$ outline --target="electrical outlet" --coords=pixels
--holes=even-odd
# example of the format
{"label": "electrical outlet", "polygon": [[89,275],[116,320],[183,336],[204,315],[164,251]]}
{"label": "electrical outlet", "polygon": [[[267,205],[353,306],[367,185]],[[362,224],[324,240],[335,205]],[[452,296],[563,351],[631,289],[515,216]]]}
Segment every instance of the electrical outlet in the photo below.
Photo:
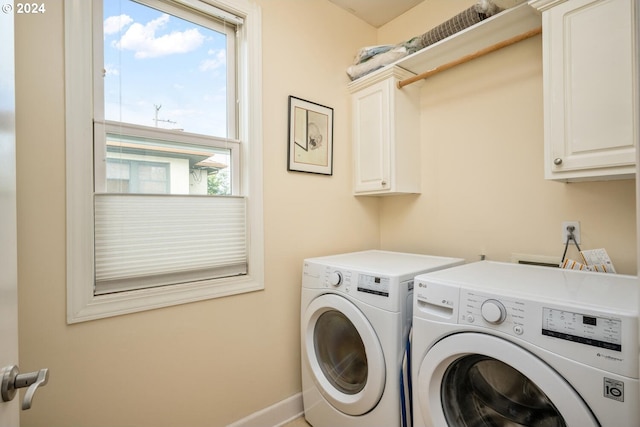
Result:
{"label": "electrical outlet", "polygon": [[562,224],[562,243],[566,245],[569,234],[568,227],[574,227],[573,234],[575,241],[571,240],[568,242],[571,244],[581,244],[581,238],[580,221],[563,221]]}

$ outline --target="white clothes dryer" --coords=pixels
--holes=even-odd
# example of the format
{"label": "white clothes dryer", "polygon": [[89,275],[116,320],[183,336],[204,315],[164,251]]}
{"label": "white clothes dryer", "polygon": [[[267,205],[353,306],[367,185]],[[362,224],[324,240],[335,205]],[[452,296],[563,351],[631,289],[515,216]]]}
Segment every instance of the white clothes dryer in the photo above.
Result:
{"label": "white clothes dryer", "polygon": [[303,402],[306,421],[315,427],[397,427],[402,425],[401,373],[405,347],[411,327],[414,277],[419,274],[462,264],[463,259],[373,250],[308,259],[304,260],[301,297],[301,358]]}
{"label": "white clothes dryer", "polygon": [[414,364],[413,379],[414,427],[519,427],[640,427],[638,364],[638,281],[636,277],[483,261],[416,277],[415,284],[412,356]]}

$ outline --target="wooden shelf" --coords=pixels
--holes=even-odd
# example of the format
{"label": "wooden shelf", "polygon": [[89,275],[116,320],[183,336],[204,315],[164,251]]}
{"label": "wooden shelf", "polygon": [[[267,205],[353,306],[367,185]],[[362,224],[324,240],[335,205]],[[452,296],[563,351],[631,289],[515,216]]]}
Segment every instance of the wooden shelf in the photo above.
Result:
{"label": "wooden shelf", "polygon": [[349,89],[352,91],[370,79],[376,79],[376,75],[384,73],[390,67],[400,67],[416,75],[471,54],[498,43],[541,26],[541,13],[525,2],[515,7],[506,10],[461,31],[451,36],[401,59],[397,61],[349,83]]}

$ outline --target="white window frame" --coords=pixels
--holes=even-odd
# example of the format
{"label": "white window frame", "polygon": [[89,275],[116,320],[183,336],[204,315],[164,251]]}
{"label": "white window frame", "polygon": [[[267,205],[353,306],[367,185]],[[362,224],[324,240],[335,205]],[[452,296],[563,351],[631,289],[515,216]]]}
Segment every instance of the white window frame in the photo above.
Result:
{"label": "white window frame", "polygon": [[[94,296],[94,203],[93,102],[93,34],[92,27],[94,2],[85,0],[65,0],[65,68],[66,123],[67,291],[67,323],[74,323],[264,289],[264,241],[262,175],[262,98],[261,9],[249,0],[204,0],[205,2],[242,18],[244,22],[238,33],[238,139],[245,143],[241,152],[241,195],[247,199],[248,275],[242,276],[132,291],[98,296]],[[176,0],[177,3],[191,5],[197,3],[192,0]]]}

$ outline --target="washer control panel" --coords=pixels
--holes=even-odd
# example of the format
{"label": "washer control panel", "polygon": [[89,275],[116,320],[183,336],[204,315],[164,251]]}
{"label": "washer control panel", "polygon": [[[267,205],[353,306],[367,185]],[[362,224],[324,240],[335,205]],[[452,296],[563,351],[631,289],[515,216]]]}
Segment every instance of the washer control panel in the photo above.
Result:
{"label": "washer control panel", "polygon": [[[637,305],[637,278],[629,276],[579,272],[549,268],[531,267],[495,262],[476,262],[434,273],[417,276],[414,298],[414,325],[436,326],[445,331],[494,335],[534,352],[545,352],[610,373],[636,379],[640,377],[638,358],[640,320]],[[618,396],[617,385],[612,381],[605,385],[606,397],[613,398]]]}
{"label": "washer control panel", "polygon": [[472,291],[463,291],[461,297],[461,301],[459,314],[461,323],[474,324],[480,326],[485,326],[504,331],[513,335],[523,335],[525,328],[526,304],[521,301],[501,297],[499,299],[489,295],[482,294]]}
{"label": "washer control panel", "polygon": [[622,349],[622,320],[614,318],[607,318],[589,315],[545,307],[543,309],[543,317],[542,334],[553,337],[620,352]]}
{"label": "washer control panel", "polygon": [[497,297],[472,291],[462,291],[459,315],[460,322],[472,325],[487,327],[505,332],[515,336],[521,336],[526,332],[531,340],[533,335],[540,335],[618,352],[622,352],[622,319],[582,313],[540,304],[534,304],[525,300],[511,299],[507,297]]}

